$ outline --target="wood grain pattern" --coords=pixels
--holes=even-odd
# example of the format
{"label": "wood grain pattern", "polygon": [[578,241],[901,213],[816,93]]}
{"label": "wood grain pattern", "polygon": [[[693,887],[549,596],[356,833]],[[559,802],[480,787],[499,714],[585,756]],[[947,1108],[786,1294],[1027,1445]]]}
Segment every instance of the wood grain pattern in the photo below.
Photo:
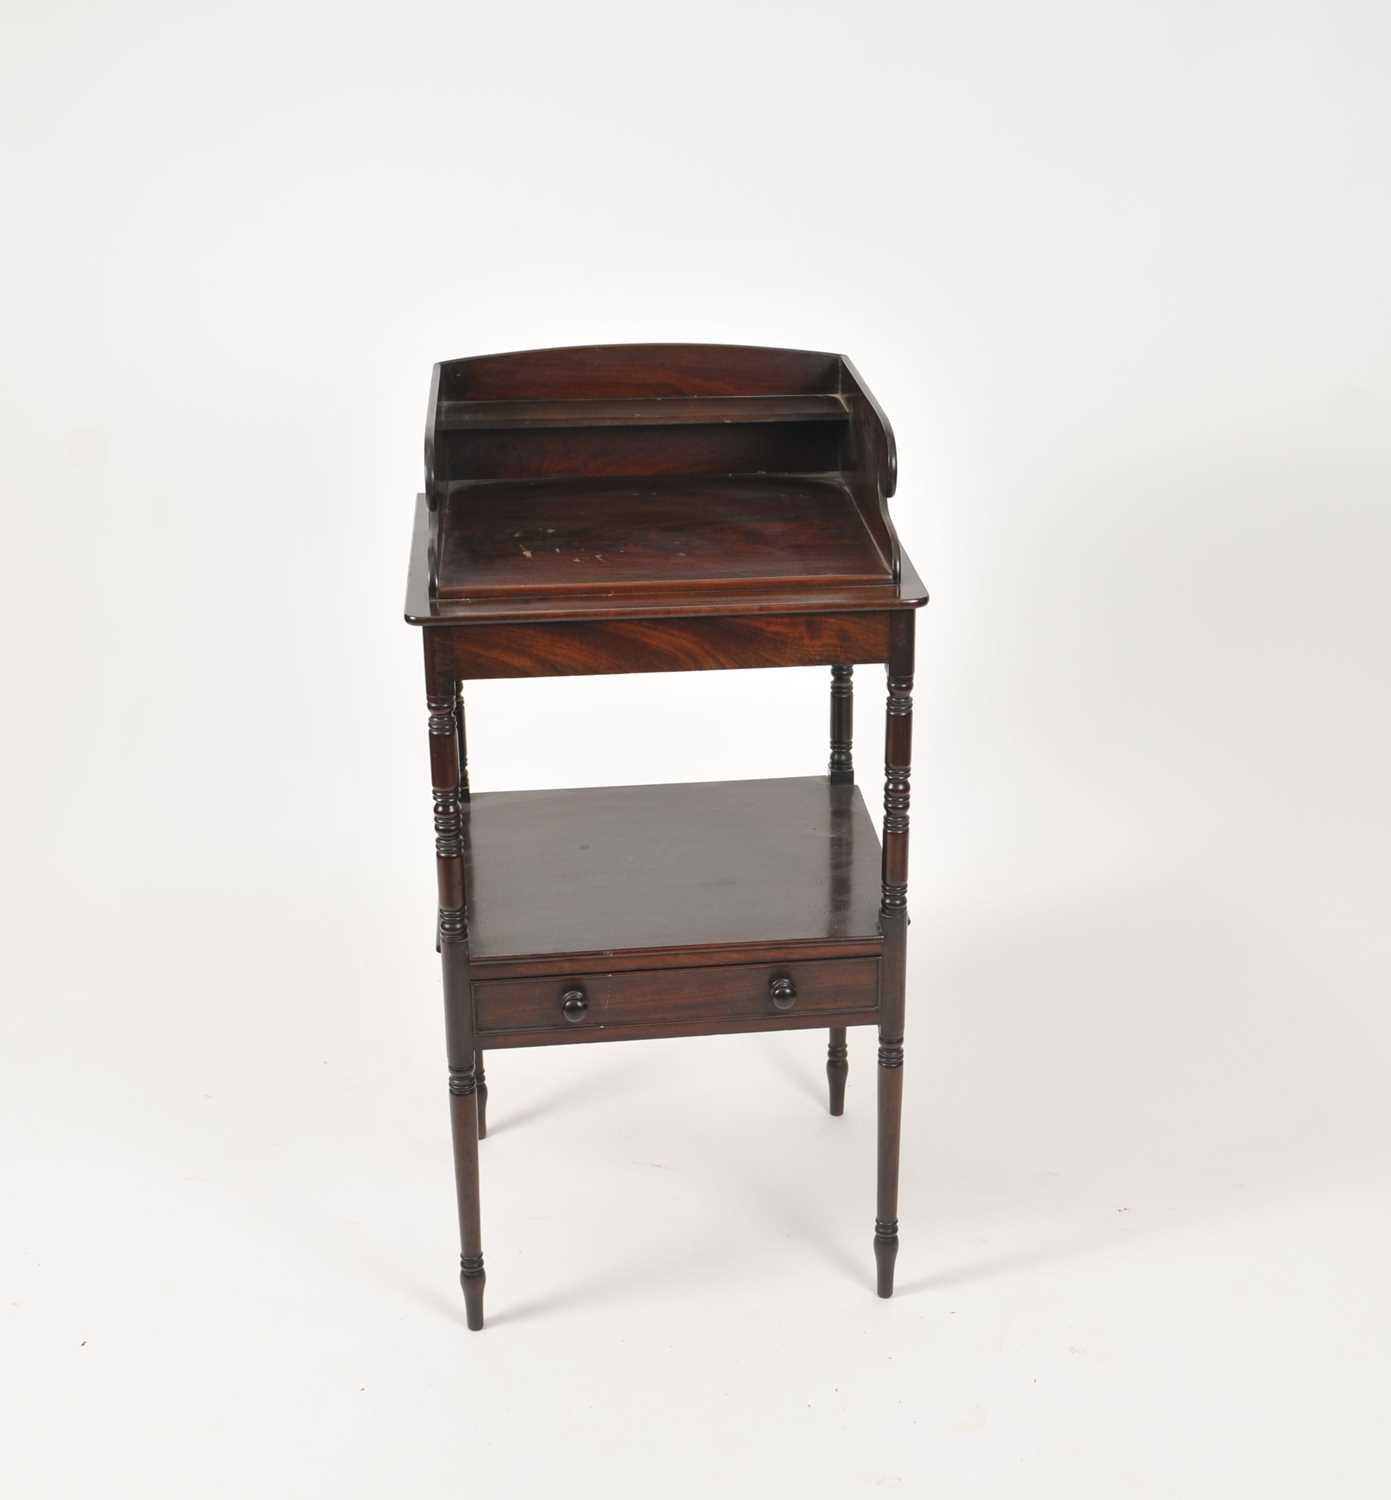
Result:
{"label": "wood grain pattern", "polygon": [[[879,1295],[891,1294],[898,1243],[914,611],[927,597],[888,515],[898,475],[893,429],[851,363],[842,356],[811,351],[669,344],[539,350],[447,361],[434,369],[427,416],[425,493],[417,498],[405,616],[423,629],[439,894],[436,939],[441,958],[462,1285],[469,1328],[484,1326],[478,1141],[486,1132],[486,1049],[829,1027],[826,1067],[832,1114],[843,1111],[850,1027],[879,1027],[875,1254]],[[832,666],[830,775],[772,781],[470,795],[461,686],[465,679],[797,666]],[[883,848],[852,779],[852,667],[867,662],[888,666]]]}
{"label": "wood grain pattern", "polygon": [[439,598],[479,598],[500,592],[557,594],[588,590],[648,589],[655,572],[689,589],[751,585],[795,589],[810,583],[883,583],[889,573],[845,487],[836,480],[767,477],[763,479],[650,480],[622,485],[610,480],[477,484],[447,497],[437,589]]}
{"label": "wood grain pattern", "polygon": [[717,617],[480,625],[437,633],[436,652],[461,677],[477,679],[750,668],[880,661],[886,656],[890,617],[880,611],[859,614]]}
{"label": "wood grain pattern", "polygon": [[542,959],[598,953],[661,951],[678,945],[687,952],[745,944],[879,942],[879,845],[859,788],[806,778],[474,794],[463,813],[470,896],[471,960]]}
{"label": "wood grain pattern", "polygon": [[[651,345],[528,351],[443,362],[432,377],[425,447],[429,521],[422,540],[427,599],[469,606],[502,587],[559,596],[590,585],[621,588],[629,581],[673,597],[721,578],[805,583],[832,577],[876,588],[884,605],[895,602],[902,577],[901,550],[885,504],[897,476],[893,435],[881,410],[844,357],[817,352],[694,345]],[[707,481],[685,489],[688,503],[663,519],[660,495],[648,497],[635,518],[625,482],[678,479]],[[558,513],[568,528],[601,528],[595,539],[577,533],[571,546],[544,541]],[[556,492],[544,495],[487,488],[485,483],[551,482]],[[607,494],[573,494],[573,485],[585,479],[611,481]],[[841,518],[827,535],[827,492]],[[537,504],[548,512],[538,532],[531,524]],[[843,538],[852,538],[855,558],[844,558]]]}
{"label": "wood grain pattern", "polygon": [[[430,594],[430,575],[439,558],[438,512],[424,495],[418,496],[407,582],[404,616],[409,624],[440,628],[491,623],[573,622],[587,620],[661,620],[766,615],[801,616],[858,613],[885,614],[927,604],[928,592],[908,557],[902,556],[902,575],[897,586],[805,580],[794,590],[781,585],[764,589],[747,580],[728,590],[711,587],[677,590],[661,583],[615,591],[594,590],[569,592],[562,595],[502,593],[468,600],[441,599]],[[627,670],[642,671],[637,663]]]}
{"label": "wood grain pattern", "polygon": [[[565,978],[527,978],[476,983],[474,987],[476,1024],[485,1040],[493,1032],[540,1028],[551,1031],[555,1042],[569,1042],[581,1031],[674,1021],[779,1018],[792,1014],[822,1016],[825,1012],[874,1010],[878,1002],[878,959],[839,960],[620,972],[573,972]],[[563,1015],[562,997],[578,990],[586,1003],[575,1022]],[[775,1005],[771,986],[780,979],[790,985],[793,993],[782,1010]]]}

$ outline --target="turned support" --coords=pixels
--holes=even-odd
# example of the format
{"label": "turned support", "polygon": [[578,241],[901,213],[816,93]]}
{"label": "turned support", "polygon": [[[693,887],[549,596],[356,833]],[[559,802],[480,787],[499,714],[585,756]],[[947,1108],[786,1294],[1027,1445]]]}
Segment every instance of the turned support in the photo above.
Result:
{"label": "turned support", "polygon": [[880,924],[883,935],[883,954],[881,962],[878,1091],[877,1197],[874,1242],[879,1297],[892,1296],[898,1243],[898,1193],[903,1077],[906,960],[908,855],[914,656],[914,616],[910,611],[894,615],[891,625],[885,743],[885,776]]}
{"label": "turned support", "polygon": [[465,1301],[467,1327],[475,1332],[483,1327],[483,1301],[486,1278],[481,1244],[476,1077],[470,1060],[468,1068],[450,1068],[448,1078],[461,1247],[460,1264],[460,1281]]}
{"label": "turned support", "polygon": [[432,670],[427,647],[427,688],[439,906],[438,936],[442,963],[451,1127],[461,1243],[461,1281],[469,1329],[483,1328],[483,1295],[485,1280],[481,1242],[478,1146],[480,1131],[478,1054],[475,1046],[469,965],[462,803],[465,797],[461,757],[462,701],[452,680]]}
{"label": "turned support", "polygon": [[[830,710],[830,754],[828,771],[831,784],[853,784],[853,665],[836,665],[831,667]],[[843,1116],[848,1067],[848,1053],[845,1028],[830,1028],[826,1066],[829,1096],[829,1111],[832,1116]]]}
{"label": "turned support", "polygon": [[[453,686],[453,712],[458,764],[458,794],[461,804],[470,801],[463,682],[455,682]],[[479,1139],[486,1138],[488,1089],[485,1074],[483,1052],[479,1049],[475,1054],[475,1073]]]}
{"label": "turned support", "polygon": [[877,1276],[877,1293],[882,1298],[890,1298],[893,1292],[895,1263],[899,1245],[897,1208],[901,1123],[903,1047],[901,1041],[881,1040],[878,1057],[878,1143],[876,1215],[873,1241]]}
{"label": "turned support", "polygon": [[847,1032],[845,1027],[835,1027],[829,1029],[826,1069],[829,1091],[829,1111],[832,1116],[843,1116],[848,1066]]}
{"label": "turned support", "polygon": [[830,744],[829,779],[834,784],[852,784],[854,779],[853,760],[853,665],[838,665],[831,668],[830,710]]}

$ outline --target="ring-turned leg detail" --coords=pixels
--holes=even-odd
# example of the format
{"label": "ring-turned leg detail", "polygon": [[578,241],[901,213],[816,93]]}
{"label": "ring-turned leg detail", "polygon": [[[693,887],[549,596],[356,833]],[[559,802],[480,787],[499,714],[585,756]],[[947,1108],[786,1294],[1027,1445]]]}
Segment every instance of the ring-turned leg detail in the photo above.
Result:
{"label": "ring-turned leg detail", "polygon": [[830,740],[829,779],[834,784],[850,784],[854,781],[853,758],[853,665],[838,665],[831,668],[832,680],[830,694]]}
{"label": "ring-turned leg detail", "polygon": [[488,1092],[484,1067],[484,1053],[480,1050],[475,1053],[475,1069],[477,1088],[478,1131],[480,1140],[487,1137],[487,1108]]}
{"label": "ring-turned leg detail", "polygon": [[907,891],[914,651],[914,621],[911,612],[895,616],[891,624],[885,740],[885,776],[880,924],[883,936],[878,1066],[877,1202],[874,1241],[878,1296],[892,1297],[898,1243],[898,1193],[902,1111],[907,927]]}
{"label": "ring-turned leg detail", "polygon": [[456,683],[433,667],[428,643],[426,657],[431,763],[435,815],[436,859],[439,900],[438,938],[442,964],[452,1143],[461,1241],[461,1280],[469,1329],[483,1328],[484,1271],[481,1243],[478,1145],[480,1129],[477,1061],[469,969],[467,902],[465,879],[461,750],[462,706]]}
{"label": "ring-turned leg detail", "polygon": [[829,1089],[829,1111],[832,1116],[843,1116],[848,1066],[847,1032],[845,1027],[829,1028],[826,1069]]}
{"label": "ring-turned leg detail", "polygon": [[[854,780],[853,757],[853,665],[834,665],[831,669],[830,710],[830,753],[828,774],[831,785],[851,785]],[[843,1115],[848,1066],[845,1028],[830,1028],[826,1067],[829,1095],[829,1111],[832,1116]]]}

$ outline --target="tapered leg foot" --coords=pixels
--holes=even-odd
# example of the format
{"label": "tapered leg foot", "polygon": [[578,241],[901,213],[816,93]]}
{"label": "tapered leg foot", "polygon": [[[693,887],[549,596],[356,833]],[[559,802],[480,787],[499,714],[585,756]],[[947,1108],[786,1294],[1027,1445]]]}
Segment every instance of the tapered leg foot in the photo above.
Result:
{"label": "tapered leg foot", "polygon": [[829,1090],[829,1111],[832,1116],[843,1116],[846,1085],[848,1073],[848,1052],[845,1028],[830,1028],[826,1068]]}
{"label": "tapered leg foot", "polygon": [[486,1279],[482,1255],[475,1256],[463,1255],[461,1259],[461,1284],[465,1301],[467,1327],[473,1331],[480,1331],[484,1326],[483,1304]]}
{"label": "tapered leg foot", "polygon": [[914,640],[912,614],[905,612],[891,620],[885,735],[885,775],[880,925],[884,940],[881,972],[878,1070],[878,1130],[876,1214],[874,1244],[879,1298],[892,1297],[898,1243],[898,1202],[904,1055],[903,1039],[908,918],[907,899]]}
{"label": "tapered leg foot", "polygon": [[487,1137],[487,1113],[488,1091],[486,1083],[483,1060],[483,1054],[480,1050],[475,1056],[475,1071],[477,1090],[478,1133],[480,1140]]}
{"label": "tapered leg foot", "polygon": [[878,1181],[874,1243],[878,1295],[882,1298],[892,1297],[895,1262],[898,1250],[898,1190],[903,1069],[903,1048],[901,1038],[884,1039],[881,1035],[878,1075]]}
{"label": "tapered leg foot", "polygon": [[461,1243],[460,1276],[465,1302],[468,1328],[476,1331],[483,1327],[484,1262],[481,1247],[481,1229],[479,1199],[478,1121],[475,1076],[471,1068],[450,1070],[451,1115]]}
{"label": "tapered leg foot", "polygon": [[874,1242],[874,1249],[877,1273],[877,1295],[882,1298],[892,1298],[894,1283],[894,1270],[898,1247],[898,1220],[876,1220]]}

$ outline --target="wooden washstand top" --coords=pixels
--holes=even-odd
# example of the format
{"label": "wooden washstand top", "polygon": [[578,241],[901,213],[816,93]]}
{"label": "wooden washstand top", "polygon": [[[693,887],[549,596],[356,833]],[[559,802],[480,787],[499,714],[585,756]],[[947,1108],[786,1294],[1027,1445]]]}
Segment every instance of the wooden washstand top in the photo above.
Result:
{"label": "wooden washstand top", "polygon": [[921,581],[902,553],[887,507],[897,477],[894,441],[887,419],[845,357],[817,352],[709,345],[617,345],[522,352],[446,361],[434,367],[426,434],[426,491],[418,500],[406,608],[407,621],[422,624],[896,609],[926,602]]}

